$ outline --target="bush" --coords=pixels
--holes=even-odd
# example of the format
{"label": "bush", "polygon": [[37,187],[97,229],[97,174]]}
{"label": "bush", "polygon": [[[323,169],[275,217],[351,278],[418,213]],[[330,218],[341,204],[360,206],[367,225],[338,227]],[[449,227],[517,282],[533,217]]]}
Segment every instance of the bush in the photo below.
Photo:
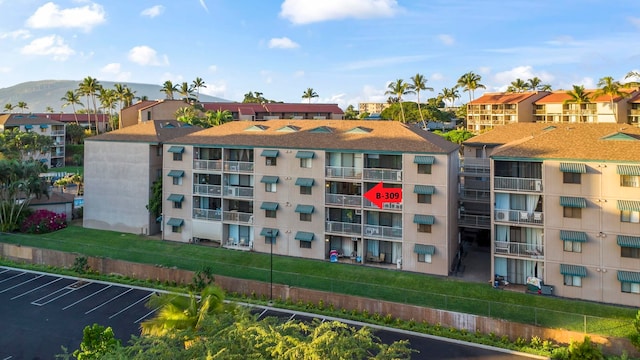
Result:
{"label": "bush", "polygon": [[36,211],[25,219],[21,227],[21,232],[36,234],[43,234],[59,230],[64,228],[67,226],[65,213],[59,214],[48,210],[42,209]]}

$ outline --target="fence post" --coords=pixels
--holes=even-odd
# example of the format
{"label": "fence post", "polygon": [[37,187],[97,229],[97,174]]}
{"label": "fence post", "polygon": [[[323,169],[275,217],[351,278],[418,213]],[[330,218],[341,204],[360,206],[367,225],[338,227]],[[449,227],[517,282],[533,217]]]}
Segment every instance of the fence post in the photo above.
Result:
{"label": "fence post", "polygon": [[488,317],[491,317],[491,301],[488,301]]}
{"label": "fence post", "polygon": [[587,315],[583,315],[584,323],[584,332],[586,335],[587,331]]}

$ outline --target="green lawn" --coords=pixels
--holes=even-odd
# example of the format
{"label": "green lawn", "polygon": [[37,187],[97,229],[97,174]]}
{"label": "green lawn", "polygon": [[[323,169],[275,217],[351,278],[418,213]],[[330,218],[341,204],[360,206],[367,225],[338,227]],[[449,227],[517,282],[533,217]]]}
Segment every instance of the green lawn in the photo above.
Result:
{"label": "green lawn", "polygon": [[[459,280],[406,272],[355,265],[280,256],[273,255],[273,282],[294,286],[315,289],[468,313],[554,328],[582,331],[586,330],[590,332],[613,336],[629,336],[634,330],[631,324],[637,310],[631,308],[497,290],[485,284],[464,282]],[[199,270],[206,266],[211,267],[216,274],[263,281],[269,281],[270,255],[190,244],[165,242],[131,234],[87,229],[77,226],[71,226],[63,230],[47,235],[0,234],[0,242],[25,245],[144,263],[154,264],[191,270]]]}

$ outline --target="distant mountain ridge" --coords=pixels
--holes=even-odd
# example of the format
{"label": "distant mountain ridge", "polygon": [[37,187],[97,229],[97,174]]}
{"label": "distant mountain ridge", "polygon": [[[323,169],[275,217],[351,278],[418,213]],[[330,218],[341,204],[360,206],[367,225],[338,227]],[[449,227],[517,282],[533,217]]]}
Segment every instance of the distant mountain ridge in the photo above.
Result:
{"label": "distant mountain ridge", "polygon": [[[10,87],[0,89],[0,113],[5,112],[4,108],[5,104],[9,103],[15,106],[22,101],[26,102],[28,107],[24,112],[27,113],[41,113],[46,112],[48,105],[53,109],[55,113],[73,113],[72,106],[62,107],[65,102],[60,100],[68,90],[76,90],[82,80],[42,80],[21,83]],[[164,99],[165,95],[159,90],[163,87],[159,85],[125,82],[99,81],[102,86],[108,88],[113,88],[115,83],[125,84],[134,91],[136,96],[147,96],[149,100]],[[200,100],[206,102],[229,102],[229,100],[207,95],[200,93]],[[83,96],[80,101],[87,107],[86,100]],[[22,110],[15,108],[12,112],[17,113]],[[176,92],[175,97],[179,96]],[[76,109],[82,108],[77,106]]]}

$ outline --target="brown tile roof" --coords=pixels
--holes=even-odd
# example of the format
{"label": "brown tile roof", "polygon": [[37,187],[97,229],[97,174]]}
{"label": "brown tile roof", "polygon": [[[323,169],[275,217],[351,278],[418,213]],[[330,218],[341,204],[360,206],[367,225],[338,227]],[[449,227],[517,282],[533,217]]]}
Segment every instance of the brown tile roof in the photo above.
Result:
{"label": "brown tile roof", "polygon": [[37,125],[43,124],[58,125],[64,125],[63,123],[56,120],[35,114],[2,114],[0,117],[0,123],[6,126]]}
{"label": "brown tile roof", "polygon": [[[419,126],[408,125],[393,121],[320,120],[270,120],[257,122],[241,121],[235,121],[187,135],[183,137],[171,140],[170,143],[200,145],[226,145],[302,149],[340,149],[427,153],[449,153],[457,150],[459,146],[446,140],[439,136],[423,130]],[[298,131],[277,131],[288,125],[298,128]],[[330,132],[313,131],[321,127],[329,128]],[[350,132],[358,126],[363,129]],[[264,130],[259,130],[258,126],[264,127]]]}
{"label": "brown tile roof", "polygon": [[533,96],[538,94],[538,92],[524,92],[520,93],[484,93],[481,97],[470,102],[470,104],[516,104],[525,100]]}
{"label": "brown tile roof", "polygon": [[640,162],[640,128],[628,125],[611,123],[591,124],[579,123],[575,124],[561,123],[516,123],[499,127],[477,136],[463,143],[475,146],[490,145],[506,145],[494,150],[492,157],[501,157],[544,159],[558,159],[594,161]]}
{"label": "brown tile roof", "polygon": [[[38,113],[34,115],[41,117],[45,117],[54,120],[66,123],[75,123],[76,119],[76,115],[72,113]],[[79,123],[87,123],[89,122],[93,124],[95,121],[95,114],[77,114],[77,118]],[[98,114],[98,123],[104,123],[108,122],[109,114]]]}
{"label": "brown tile roof", "polygon": [[215,111],[220,110],[227,110],[231,112],[242,112],[242,114],[250,114],[249,109],[253,110],[254,113],[310,113],[321,113],[344,114],[343,110],[336,104],[316,104],[294,103],[264,103],[266,104],[248,103],[220,102],[205,102],[201,104],[205,110],[211,110]]}
{"label": "brown tile roof", "polygon": [[[561,91],[555,91],[548,95],[536,101],[535,100],[535,104],[562,103],[567,100],[571,99],[566,90]],[[590,100],[592,102],[610,102],[610,99],[608,95],[602,95]],[[596,90],[594,89],[588,89],[584,91],[590,98]],[[632,94],[637,90],[635,89],[621,89],[621,92]],[[613,101],[616,102],[621,100],[624,98],[617,96],[619,97],[614,97]]]}
{"label": "brown tile roof", "polygon": [[640,103],[640,91],[639,93],[632,97],[627,101],[630,103]]}
{"label": "brown tile roof", "polygon": [[29,201],[29,206],[36,205],[54,204],[67,203],[73,203],[75,196],[73,193],[63,193],[58,190],[54,189],[48,197],[44,195],[39,198],[41,199],[33,198]]}
{"label": "brown tile roof", "polygon": [[169,140],[202,130],[200,127],[192,127],[175,120],[158,120],[154,121],[149,121],[109,132],[85,139],[85,141],[109,141],[132,142],[157,143],[163,143]]}

